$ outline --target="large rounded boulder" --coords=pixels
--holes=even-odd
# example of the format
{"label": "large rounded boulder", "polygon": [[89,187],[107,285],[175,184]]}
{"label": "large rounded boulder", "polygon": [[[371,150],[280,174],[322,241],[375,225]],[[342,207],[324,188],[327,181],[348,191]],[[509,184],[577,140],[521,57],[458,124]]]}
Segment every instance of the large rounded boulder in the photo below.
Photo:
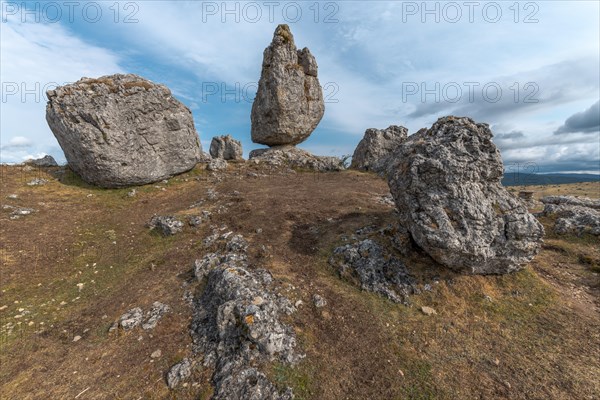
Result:
{"label": "large rounded boulder", "polygon": [[477,123],[468,118],[450,117],[440,118],[429,130],[424,129],[409,137],[394,153],[387,170],[388,182],[398,210],[401,224],[408,230],[416,243],[438,262],[455,270],[476,274],[501,274],[518,270],[538,253],[544,232],[542,226],[520,200],[508,193],[501,184],[503,165],[499,151],[492,141],[492,134],[487,124]]}
{"label": "large rounded boulder", "polygon": [[314,57],[307,48],[297,50],[292,33],[287,25],[283,24],[277,27],[271,45],[264,50],[262,69],[257,92],[252,108],[251,117],[251,134],[253,142],[270,146],[289,145],[296,145],[306,140],[316,127],[324,115],[324,103],[322,90],[317,77],[317,64]]}
{"label": "large rounded boulder", "polygon": [[199,138],[195,129],[191,111],[174,97],[168,88],[132,74],[123,75],[118,74],[95,79],[83,78],[75,83],[59,87],[47,92],[46,120],[64,152],[69,166],[87,182],[103,187],[121,187],[155,182],[192,169],[202,157]]}

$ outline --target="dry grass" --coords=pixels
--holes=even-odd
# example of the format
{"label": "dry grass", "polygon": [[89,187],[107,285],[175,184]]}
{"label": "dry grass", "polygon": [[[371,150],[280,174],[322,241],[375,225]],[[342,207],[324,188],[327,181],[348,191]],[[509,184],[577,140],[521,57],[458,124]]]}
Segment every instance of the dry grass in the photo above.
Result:
{"label": "dry grass", "polygon": [[[201,241],[210,232],[209,225],[226,226],[250,239],[252,263],[271,269],[283,294],[305,303],[290,319],[307,358],[296,367],[275,364],[264,368],[278,386],[292,385],[298,399],[596,399],[600,392],[600,336],[598,265],[600,253],[592,237],[557,237],[549,234],[543,251],[525,271],[505,276],[477,277],[452,274],[418,252],[404,259],[421,284],[439,278],[433,289],[411,297],[411,308],[395,304],[339,279],[326,260],[343,235],[370,224],[382,227],[394,221],[392,209],[373,200],[388,191],[385,183],[374,175],[351,172],[324,174],[301,173],[252,178],[245,173],[258,167],[235,163],[223,181],[218,182],[199,167],[164,184],[143,186],[132,199],[126,189],[108,190],[91,187],[71,174],[52,181],[53,170],[27,171],[20,167],[0,166],[2,203],[35,208],[37,213],[11,221],[6,210],[0,210],[0,269],[2,284],[0,305],[1,351],[0,389],[4,399],[73,398],[85,390],[79,399],[140,398],[210,399],[210,371],[197,370],[192,384],[170,392],[164,382],[164,374],[173,363],[189,354],[191,341],[188,333],[191,311],[182,298],[190,280],[192,262],[204,252]],[[134,306],[148,307],[158,299],[174,308],[153,331],[108,335],[108,327],[121,313]],[[213,211],[212,221],[196,229],[189,227],[175,237],[163,238],[148,231],[145,224],[154,213],[186,216],[204,210]],[[537,195],[561,193],[600,197],[594,184],[533,188]],[[311,296],[318,292],[329,301],[324,310],[312,307]],[[36,176],[52,180],[46,186],[30,187],[25,184]],[[438,315],[426,316],[418,310],[423,304],[435,308]],[[9,335],[3,327],[8,323],[21,323]],[[148,355],[160,348],[163,356],[153,361]],[[217,200],[207,199],[208,188],[217,190]],[[257,250],[261,243],[269,249],[267,255]],[[18,319],[20,307],[31,312]],[[15,201],[5,197],[12,193],[20,195]],[[202,206],[189,208],[202,199]],[[543,220],[548,229],[553,221]],[[74,343],[74,335],[83,337]]]}

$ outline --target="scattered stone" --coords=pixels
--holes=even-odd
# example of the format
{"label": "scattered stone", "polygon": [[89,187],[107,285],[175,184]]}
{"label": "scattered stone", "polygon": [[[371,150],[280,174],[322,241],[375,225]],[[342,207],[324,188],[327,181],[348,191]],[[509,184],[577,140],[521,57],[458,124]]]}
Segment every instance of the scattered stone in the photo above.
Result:
{"label": "scattered stone", "polygon": [[219,158],[215,158],[217,159],[212,159],[208,162],[207,167],[206,167],[208,171],[212,171],[215,172],[220,171],[227,170],[228,164],[226,160]]}
{"label": "scattered stone", "polygon": [[507,192],[501,184],[503,166],[499,151],[491,140],[492,134],[487,124],[476,124],[471,118],[442,117],[428,130],[423,129],[411,136],[398,147],[391,158],[387,173],[389,186],[394,197],[401,225],[406,228],[416,243],[438,262],[455,270],[476,274],[501,274],[519,270],[538,253],[544,232],[543,227],[527,210],[522,202]]}
{"label": "scattered stone", "polygon": [[395,302],[408,304],[408,297],[413,291],[414,280],[410,276],[402,261],[385,251],[383,247],[371,239],[366,239],[361,241],[339,247],[335,249],[329,261],[330,265],[336,268],[341,277],[357,284],[361,289],[380,294]]}
{"label": "scattered stone", "polygon": [[162,356],[162,353],[160,349],[156,350],[149,356],[154,359],[159,358]]}
{"label": "scattered stone", "polygon": [[325,108],[323,98],[322,90],[317,77],[317,64],[315,59],[307,48],[297,51],[293,36],[288,25],[282,24],[276,28],[272,42],[264,51],[262,69],[257,92],[252,108],[251,117],[251,133],[253,142],[270,146],[287,145],[295,145],[307,139],[323,117]]}
{"label": "scattered stone", "polygon": [[240,141],[234,139],[229,135],[224,136],[213,137],[210,147],[210,153],[212,157],[216,159],[233,160],[243,160],[243,154],[242,145]]}
{"label": "scattered stone", "polygon": [[286,166],[292,168],[296,168],[312,170],[320,172],[335,171],[339,171],[344,169],[343,161],[338,157],[322,156],[316,156],[304,150],[291,146],[277,146],[266,149],[258,149],[251,151],[249,157],[254,160],[258,160],[277,167]]}
{"label": "scattered stone", "polygon": [[154,215],[148,224],[151,229],[156,229],[164,236],[168,236],[173,235],[182,231],[183,227],[183,223],[174,216],[162,216]]}
{"label": "scattered stone", "polygon": [[422,306],[421,309],[422,313],[428,316],[435,315],[437,314],[436,310],[430,307],[426,306]]}
{"label": "scattered stone", "polygon": [[118,326],[127,331],[132,329],[138,326],[142,323],[143,317],[143,312],[140,307],[136,307],[129,310],[120,317],[118,322]]}
{"label": "scattered stone", "polygon": [[135,197],[137,193],[136,189],[131,189],[133,190],[130,190],[127,194],[128,197]]}
{"label": "scattered stone", "polygon": [[76,342],[82,339],[82,337],[78,335],[76,335],[73,339],[73,340],[71,341]]}
{"label": "scattered stone", "polygon": [[132,74],[118,74],[95,79],[83,78],[75,83],[59,87],[47,92],[46,120],[64,152],[69,166],[87,182],[104,187],[119,187],[157,182],[176,174],[190,170],[200,161],[202,154],[199,137],[195,129],[191,111],[174,97],[168,88]]}
{"label": "scattered stone", "polygon": [[17,219],[23,216],[27,216],[37,211],[36,210],[31,208],[17,207],[13,209],[13,210],[10,214],[10,219]]}
{"label": "scattered stone", "polygon": [[189,216],[188,219],[188,224],[193,227],[197,227],[201,225],[203,221],[202,217],[200,216]]}
{"label": "scattered stone", "polygon": [[351,168],[368,171],[373,171],[379,173],[385,172],[389,156],[408,136],[408,131],[405,127],[392,125],[387,128],[382,130],[373,128],[367,129],[363,138],[356,148],[352,157]]}
{"label": "scattered stone", "polygon": [[191,376],[192,372],[192,363],[190,359],[184,358],[183,360],[176,364],[172,366],[167,375],[167,383],[169,388],[173,389],[177,387],[179,383],[185,380]]}
{"label": "scattered stone", "polygon": [[38,159],[32,159],[25,161],[25,164],[37,167],[56,167],[59,165],[58,164],[52,156],[48,155]]}
{"label": "scattered stone", "polygon": [[551,203],[546,204],[542,214],[546,216],[552,216],[556,217],[554,228],[554,232],[560,235],[569,234],[575,234],[579,236],[585,233],[600,236],[600,211],[586,206],[574,205],[565,202],[558,205]]}
{"label": "scattered stone", "polygon": [[18,195],[16,194],[11,194],[7,196],[7,198],[12,199],[17,199],[18,197]]}
{"label": "scattered stone", "polygon": [[546,196],[540,199],[540,201],[545,204],[564,205],[568,205],[586,207],[598,210],[600,210],[600,199],[595,199],[583,197],[565,196]]}
{"label": "scattered stone", "polygon": [[285,363],[294,363],[302,357],[294,353],[296,343],[295,334],[292,328],[280,322],[280,314],[290,314],[295,310],[288,299],[273,293],[273,278],[268,271],[260,269],[250,269],[246,260],[246,243],[242,236],[227,233],[212,241],[217,245],[219,241],[228,240],[222,246],[223,252],[205,256],[200,263],[196,263],[196,277],[206,277],[206,285],[203,293],[196,299],[192,327],[192,334],[195,352],[204,355],[204,366],[216,369],[212,378],[215,388],[213,399],[232,399],[237,398],[260,399],[291,399],[291,390],[287,390],[281,395],[265,375],[256,369],[256,363],[278,360]]}
{"label": "scattered stone", "polygon": [[315,307],[320,308],[324,307],[327,305],[327,301],[323,297],[318,294],[314,294],[313,297],[313,302],[315,306]]}
{"label": "scattered stone", "polygon": [[154,329],[159,321],[163,316],[165,314],[171,311],[170,306],[157,301],[153,303],[151,310],[146,313],[146,322],[142,326],[143,329],[146,330]]}
{"label": "scattered stone", "polygon": [[34,178],[34,179],[28,182],[27,185],[30,186],[41,186],[47,184],[49,181],[45,179],[41,178]]}

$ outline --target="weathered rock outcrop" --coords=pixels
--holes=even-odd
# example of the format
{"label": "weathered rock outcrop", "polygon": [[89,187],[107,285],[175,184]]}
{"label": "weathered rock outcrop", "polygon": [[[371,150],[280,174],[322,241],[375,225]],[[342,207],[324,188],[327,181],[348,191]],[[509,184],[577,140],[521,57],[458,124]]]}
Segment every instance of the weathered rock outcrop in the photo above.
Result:
{"label": "weathered rock outcrop", "polygon": [[58,166],[58,164],[55,159],[51,156],[47,155],[41,158],[37,159],[26,160],[25,164],[34,166],[39,167],[54,167]]}
{"label": "weathered rock outcrop", "polygon": [[320,172],[333,171],[339,171],[345,168],[341,159],[337,157],[320,156],[316,156],[304,150],[291,146],[277,146],[266,149],[257,149],[250,152],[250,159],[261,161],[276,166],[286,166],[294,168],[298,168],[312,170]]}
{"label": "weathered rock outcrop", "polygon": [[544,232],[541,224],[527,210],[521,201],[508,193],[500,183],[503,173],[503,166],[499,151],[491,140],[492,134],[487,124],[478,124],[469,118],[445,117],[440,119],[428,130],[422,130],[408,138],[394,153],[387,171],[389,185],[398,210],[401,224],[409,231],[415,242],[437,261],[453,269],[476,274],[499,274],[518,270],[538,253]]}
{"label": "weathered rock outcrop", "polygon": [[581,198],[570,196],[546,196],[540,200],[545,204],[542,214],[546,216],[556,217],[554,228],[554,232],[561,235],[569,233],[579,235],[586,233],[594,235],[600,235],[600,199]]}
{"label": "weathered rock outcrop", "polygon": [[370,239],[360,241],[336,248],[329,260],[330,265],[336,268],[341,277],[354,282],[364,290],[380,294],[395,302],[407,303],[406,297],[412,293],[412,286],[414,282],[402,261],[391,255],[378,243]]}
{"label": "weathered rock outcrop", "polygon": [[563,205],[580,206],[600,210],[600,199],[593,199],[585,197],[565,196],[546,196],[540,199],[540,201],[545,204]]}
{"label": "weathered rock outcrop", "polygon": [[240,141],[234,139],[229,135],[223,136],[213,137],[210,147],[210,153],[213,158],[218,158],[226,160],[243,160],[243,154],[242,145]]}
{"label": "weathered rock outcrop", "polygon": [[390,155],[403,141],[407,139],[408,131],[405,127],[392,125],[387,128],[382,130],[373,128],[367,129],[363,138],[357,146],[352,157],[351,168],[380,173],[384,172]]}
{"label": "weathered rock outcrop", "polygon": [[252,108],[251,119],[251,133],[253,142],[271,146],[297,144],[307,139],[323,117],[324,111],[324,104],[322,90],[317,77],[317,64],[315,59],[307,48],[297,51],[292,33],[287,25],[279,25],[276,29],[272,42],[264,51],[262,69],[257,92]]}
{"label": "weathered rock outcrop", "polygon": [[87,182],[104,187],[119,187],[144,184],[161,180],[193,168],[202,157],[199,138],[194,126],[191,111],[171,95],[171,91],[164,85],[156,84],[138,76],[117,74],[96,79],[83,78],[74,84],[66,85],[47,92],[48,100],[46,111],[46,120],[64,152],[69,166]]}
{"label": "weathered rock outcrop", "polygon": [[[279,320],[283,314],[289,314],[295,310],[289,300],[275,293],[273,278],[267,270],[250,268],[246,260],[247,243],[242,236],[236,235],[228,239],[220,251],[207,254],[195,263],[195,275],[200,280],[206,280],[205,290],[194,302],[195,310],[192,325],[192,334],[196,352],[203,355],[204,365],[215,369],[213,380],[215,388],[213,399],[252,399],[285,400],[294,398],[291,389],[280,392],[257,367],[262,363],[277,360],[284,363],[294,363],[301,357],[295,353],[296,339],[293,329]],[[209,246],[214,246],[227,239],[229,235],[221,235],[206,241]]]}

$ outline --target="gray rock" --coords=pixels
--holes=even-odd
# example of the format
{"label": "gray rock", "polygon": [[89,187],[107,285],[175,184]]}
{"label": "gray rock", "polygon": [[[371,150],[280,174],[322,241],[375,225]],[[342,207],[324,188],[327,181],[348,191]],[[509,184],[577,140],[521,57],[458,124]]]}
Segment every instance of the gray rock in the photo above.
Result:
{"label": "gray rock", "polygon": [[334,171],[339,171],[344,169],[342,160],[337,157],[316,156],[304,150],[291,146],[277,146],[266,149],[257,149],[250,152],[250,159],[266,163],[270,165],[278,167],[285,166],[295,168],[314,170],[319,172]]}
{"label": "gray rock", "polygon": [[207,167],[206,167],[208,171],[214,171],[212,172],[227,170],[228,164],[224,159],[216,158],[217,159],[212,159],[208,162]]}
{"label": "gray rock", "polygon": [[146,314],[146,322],[143,323],[142,328],[146,330],[154,329],[158,323],[158,321],[162,318],[164,314],[170,312],[171,308],[167,305],[157,301],[153,303],[152,307]]}
{"label": "gray rock", "polygon": [[313,297],[313,302],[315,306],[315,307],[320,308],[324,307],[327,305],[327,301],[323,297],[318,294],[314,294]]}
{"label": "gray rock", "polygon": [[395,302],[408,304],[407,296],[412,293],[413,280],[402,261],[385,251],[383,247],[371,239],[367,239],[336,248],[329,260],[330,265],[336,268],[340,276],[356,284],[363,290],[380,294]]}
{"label": "gray rock", "polygon": [[173,235],[182,231],[184,224],[176,218],[172,216],[162,216],[155,215],[151,219],[147,225],[152,229],[156,229],[164,236],[168,236]]}
{"label": "gray rock", "polygon": [[129,310],[120,317],[118,321],[118,326],[125,330],[130,330],[138,326],[142,323],[143,317],[143,312],[140,306]]}
{"label": "gray rock", "polygon": [[27,185],[30,186],[42,186],[48,183],[49,181],[45,179],[41,178],[34,178],[34,179],[28,182]]}
{"label": "gray rock", "polygon": [[322,91],[317,76],[317,65],[315,59],[307,48],[297,51],[292,33],[287,25],[279,25],[275,31],[272,43],[264,50],[262,69],[257,92],[252,108],[251,119],[251,133],[253,142],[270,146],[300,143],[308,138],[322,118],[325,110]]}
{"label": "gray rock", "polygon": [[201,279],[206,278],[205,290],[194,302],[195,307],[191,331],[195,352],[203,355],[204,365],[215,369],[213,380],[215,388],[213,399],[292,399],[290,389],[280,394],[262,373],[255,369],[256,364],[276,360],[286,363],[295,363],[300,357],[295,352],[296,339],[293,329],[280,321],[280,316],[295,311],[288,300],[276,294],[273,289],[273,278],[268,271],[260,269],[250,269],[246,261],[246,243],[242,236],[236,235],[227,240],[229,232],[211,241],[211,246],[220,246],[221,250],[217,253],[208,254],[202,259],[195,262],[196,277]]}
{"label": "gray rock", "polygon": [[446,117],[440,119],[428,130],[420,130],[400,145],[391,158],[387,173],[389,186],[397,207],[401,225],[406,228],[416,243],[438,262],[453,269],[476,274],[500,274],[519,270],[538,253],[544,232],[542,225],[527,210],[521,201],[508,193],[500,183],[503,172],[503,166],[499,151],[491,140],[492,134],[487,124],[477,124],[469,118]]}
{"label": "gray rock", "polygon": [[56,167],[59,165],[58,164],[52,156],[48,155],[44,156],[44,157],[37,159],[28,160],[24,163],[26,164],[38,167]]}
{"label": "gray rock", "polygon": [[544,208],[543,214],[547,216],[556,216],[554,230],[558,235],[571,234],[581,235],[587,233],[598,236],[600,233],[600,211],[593,208],[577,205],[571,205],[571,203],[558,203],[560,204],[547,203]]}
{"label": "gray rock", "polygon": [[368,171],[373,171],[379,173],[385,172],[388,158],[393,151],[404,141],[407,139],[408,131],[405,127],[392,125],[385,129],[381,130],[372,128],[365,131],[365,135],[356,148],[352,157],[351,168]]}
{"label": "gray rock", "polygon": [[191,111],[174,97],[168,88],[132,74],[117,74],[96,79],[84,78],[73,84],[62,86],[47,92],[48,100],[46,111],[46,120],[64,152],[70,167],[87,182],[104,187],[119,187],[156,182],[193,168],[202,156],[199,137],[195,129]]}
{"label": "gray rock", "polygon": [[600,210],[600,199],[595,199],[583,197],[565,196],[546,196],[540,199],[540,201],[545,204],[564,205],[569,205],[585,207],[596,209],[596,210]]}
{"label": "gray rock", "polygon": [[218,158],[226,160],[243,160],[243,154],[242,145],[240,141],[234,139],[229,135],[224,136],[213,137],[210,147],[210,153],[213,158]]}
{"label": "gray rock", "polygon": [[177,387],[181,382],[187,379],[191,376],[192,372],[192,362],[189,358],[184,358],[183,360],[176,364],[172,366],[167,374],[167,383],[169,388],[173,389]]}

